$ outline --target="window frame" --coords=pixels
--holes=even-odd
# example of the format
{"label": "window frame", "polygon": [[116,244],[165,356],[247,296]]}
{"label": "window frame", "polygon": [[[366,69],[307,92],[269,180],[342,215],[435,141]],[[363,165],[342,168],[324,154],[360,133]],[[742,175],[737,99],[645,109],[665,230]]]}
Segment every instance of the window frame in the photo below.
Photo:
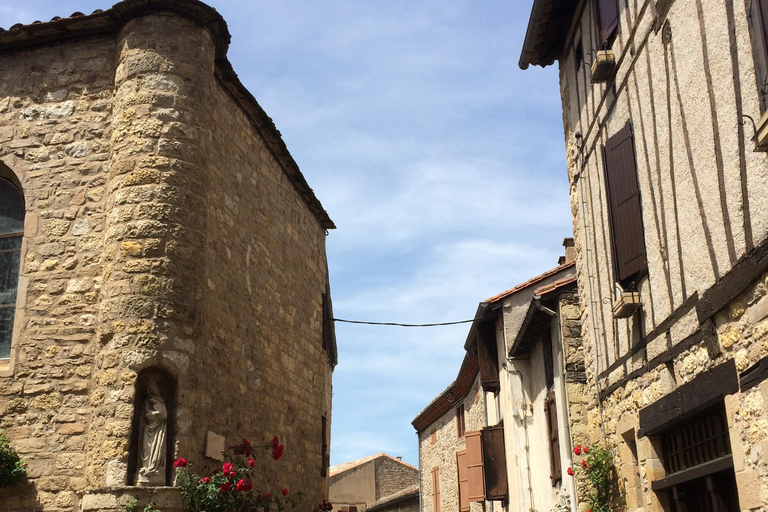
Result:
{"label": "window frame", "polygon": [[554,391],[550,391],[545,401],[545,415],[547,422],[548,441],[550,454],[550,466],[551,472],[550,477],[553,488],[558,482],[562,482],[562,465],[560,449],[560,439],[556,400],[556,396]]}
{"label": "window frame", "polygon": [[[593,12],[595,25],[597,36],[598,50],[602,50],[611,49],[613,43],[619,31],[620,25],[620,9],[618,0],[593,0]],[[608,27],[603,26],[605,22],[602,18],[602,13],[605,13],[605,9],[609,4],[615,8],[615,18]]]}
{"label": "window frame", "polygon": [[457,438],[462,439],[465,435],[466,429],[465,410],[464,403],[460,403],[456,408]]}
{"label": "window frame", "polygon": [[26,219],[26,204],[23,189],[14,174],[0,165],[0,180],[17,193],[21,202],[21,230],[4,233],[0,234],[0,239],[4,240],[11,239],[19,239],[17,250],[11,249],[7,252],[18,252],[18,266],[16,270],[16,276],[15,289],[13,295],[13,301],[0,305],[4,309],[10,309],[10,338],[8,342],[8,355],[0,355],[0,376],[9,375],[12,370],[12,365],[14,357],[14,341],[17,337],[22,323],[17,320],[20,308],[20,300],[24,291],[24,281],[21,272],[22,263],[25,251],[24,226]]}

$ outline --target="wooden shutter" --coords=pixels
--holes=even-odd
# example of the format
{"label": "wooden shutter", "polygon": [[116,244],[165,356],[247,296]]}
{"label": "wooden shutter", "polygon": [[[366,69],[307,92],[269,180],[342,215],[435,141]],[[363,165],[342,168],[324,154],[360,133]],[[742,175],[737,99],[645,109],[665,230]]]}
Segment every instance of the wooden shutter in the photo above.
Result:
{"label": "wooden shutter", "polygon": [[485,487],[483,463],[482,442],[482,435],[480,431],[469,431],[465,433],[466,457],[467,455],[468,497],[469,501],[478,502],[483,502],[485,499]]}
{"label": "wooden shutter", "polygon": [[545,411],[549,436],[551,476],[551,482],[553,486],[562,479],[560,452],[558,423],[555,396],[554,392],[550,392],[549,396],[545,402]]}
{"label": "wooden shutter", "polygon": [[482,432],[483,455],[485,486],[485,495],[487,500],[506,500],[508,493],[508,488],[506,458],[504,439],[504,432],[503,425],[484,428]]}
{"label": "wooden shutter", "polygon": [[617,29],[619,24],[619,16],[617,0],[594,0],[596,24],[597,26],[600,49],[606,49],[609,41]]}
{"label": "wooden shutter", "polygon": [[460,438],[465,435],[465,412],[464,405],[462,404],[456,408],[457,433],[457,437]]}
{"label": "wooden shutter", "polygon": [[768,110],[768,0],[748,0],[748,13],[755,64],[755,70],[762,111]]}
{"label": "wooden shutter", "polygon": [[617,281],[623,284],[636,277],[646,269],[646,256],[639,187],[636,168],[634,144],[631,124],[627,123],[621,130],[609,139],[604,147],[604,161],[608,203],[615,272]]}
{"label": "wooden shutter", "polygon": [[432,490],[433,508],[433,512],[440,512],[440,486],[439,471],[439,467],[432,468]]}
{"label": "wooden shutter", "polygon": [[466,512],[470,510],[469,491],[468,489],[469,483],[467,460],[466,451],[457,452],[457,469],[459,485],[459,498],[460,512]]}
{"label": "wooden shutter", "polygon": [[482,322],[477,324],[476,333],[477,348],[481,382],[484,391],[489,392],[498,392],[500,388],[499,372],[498,353],[496,343],[496,337],[495,322]]}

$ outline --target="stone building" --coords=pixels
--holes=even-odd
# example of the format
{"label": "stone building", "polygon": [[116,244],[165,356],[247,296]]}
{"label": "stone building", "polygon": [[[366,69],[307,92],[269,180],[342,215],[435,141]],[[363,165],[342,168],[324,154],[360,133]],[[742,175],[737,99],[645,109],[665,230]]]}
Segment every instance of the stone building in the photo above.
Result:
{"label": "stone building", "polygon": [[[482,458],[480,432],[485,425],[485,403],[479,377],[477,358],[466,354],[456,380],[428,405],[411,423],[418,433],[420,478],[421,512],[428,512],[482,510],[484,503],[482,475],[482,465],[477,462]],[[474,469],[471,482],[467,467],[472,464]]]}
{"label": "stone building", "polygon": [[[574,489],[566,470],[572,463],[570,435],[572,424],[577,431],[582,423],[585,379],[581,341],[578,302],[572,244],[570,237],[566,241],[568,258],[560,265],[515,287],[487,300],[478,311],[486,321],[477,325],[477,343],[489,346],[488,357],[480,359],[482,385],[495,394],[486,396],[493,401],[487,407],[493,409],[503,433],[503,456],[506,462],[506,494],[497,495],[496,510],[514,511],[537,510],[548,511],[565,496],[572,501]],[[483,375],[484,366],[490,371]]]}
{"label": "stone building", "polygon": [[397,510],[395,506],[409,499],[412,493],[411,488],[418,485],[418,468],[384,453],[374,455],[330,467],[329,494],[329,499],[336,509],[341,512],[361,512],[370,508],[375,504],[389,511],[385,504]]}
{"label": "stone building", "polygon": [[588,381],[591,393],[586,434],[575,437],[575,442],[606,443],[617,455],[621,507],[630,510],[768,510],[768,461],[762,453],[768,434],[766,366],[768,350],[768,215],[768,162],[765,155],[767,122],[768,4],[763,0],[642,0],[634,2],[611,0],[534,0],[519,66],[547,66],[558,60]]}
{"label": "stone building", "polygon": [[[174,457],[185,456],[199,473],[218,467],[219,449],[246,437],[259,445],[278,435],[287,448],[278,462],[256,453],[257,488],[303,490],[311,503],[327,497],[332,373],[337,360],[330,302],[324,237],[334,225],[302,176],[273,123],[236,76],[226,57],[230,36],[223,18],[213,9],[195,0],[124,0],[108,10],[0,30],[0,289],[0,424],[28,465],[29,484],[0,494],[0,511],[117,510],[124,494],[154,498],[165,512],[180,506],[177,492],[171,488]],[[164,469],[155,473],[155,487],[132,487],[143,473],[139,458],[144,407],[151,398],[166,410]]]}

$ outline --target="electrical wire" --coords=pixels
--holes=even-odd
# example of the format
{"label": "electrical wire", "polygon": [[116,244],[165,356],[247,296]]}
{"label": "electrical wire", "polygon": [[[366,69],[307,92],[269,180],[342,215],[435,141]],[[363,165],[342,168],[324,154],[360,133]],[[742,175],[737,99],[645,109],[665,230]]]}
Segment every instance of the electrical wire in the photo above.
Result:
{"label": "electrical wire", "polygon": [[349,320],[334,318],[333,321],[355,324],[375,325],[386,326],[413,327],[426,327],[443,326],[460,324],[469,323],[481,320],[483,318],[477,318],[466,320],[450,322],[438,323],[416,324],[409,324],[389,322],[373,322]]}

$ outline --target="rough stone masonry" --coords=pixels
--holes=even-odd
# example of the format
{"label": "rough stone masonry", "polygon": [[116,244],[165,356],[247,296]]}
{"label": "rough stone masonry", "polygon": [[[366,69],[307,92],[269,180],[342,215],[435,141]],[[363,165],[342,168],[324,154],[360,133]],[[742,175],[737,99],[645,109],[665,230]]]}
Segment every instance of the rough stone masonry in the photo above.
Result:
{"label": "rough stone masonry", "polygon": [[213,469],[220,462],[203,456],[207,431],[225,436],[227,447],[248,436],[256,446],[279,434],[287,449],[278,463],[265,454],[256,458],[259,489],[287,488],[306,491],[308,506],[326,496],[332,372],[336,356],[330,312],[325,235],[334,225],[302,176],[269,117],[238,80],[225,56],[230,37],[223,19],[212,8],[194,0],[124,0],[107,11],[0,30],[0,175],[21,185],[26,207],[18,299],[10,359],[0,360],[0,424],[28,464],[28,484],[0,493],[0,511],[116,510],[130,494],[179,507],[178,497],[173,489],[140,490],[128,485],[137,382],[148,369],[164,372],[175,385],[172,456],[185,456],[199,473]]}

